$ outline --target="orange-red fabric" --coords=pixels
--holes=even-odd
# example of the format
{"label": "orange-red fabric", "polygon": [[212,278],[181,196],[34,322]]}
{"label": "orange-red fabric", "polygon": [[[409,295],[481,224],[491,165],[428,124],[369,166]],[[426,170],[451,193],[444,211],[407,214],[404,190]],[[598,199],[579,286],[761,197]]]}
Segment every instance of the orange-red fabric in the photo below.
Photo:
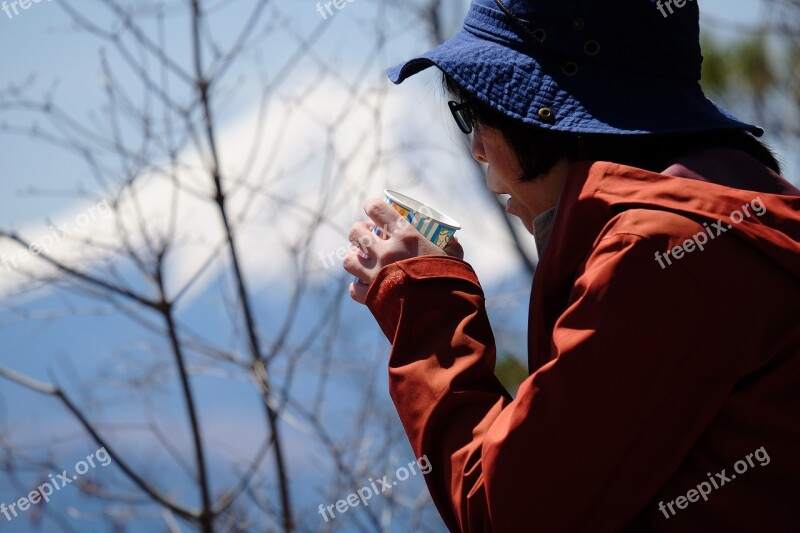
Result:
{"label": "orange-red fabric", "polygon": [[[469,264],[451,257],[418,257],[382,268],[370,289],[366,302],[393,346],[389,364],[390,392],[416,455],[426,455],[434,468],[425,478],[436,506],[451,531],[533,532],[538,531],[789,531],[798,526],[796,507],[800,494],[800,197],[736,189],[696,179],[673,177],[599,161],[575,166],[559,201],[551,238],[534,278],[529,319],[529,376],[513,399],[494,376],[495,346],[479,281]],[[758,462],[702,499],[678,507],[676,500],[724,469],[729,479],[736,463],[763,446],[771,461],[764,467]],[[655,256],[679,245],[721,220],[724,232],[662,269]],[[729,215],[758,198],[767,209],[762,216],[749,216],[736,225]],[[662,511],[658,502],[673,502],[673,513]]]}

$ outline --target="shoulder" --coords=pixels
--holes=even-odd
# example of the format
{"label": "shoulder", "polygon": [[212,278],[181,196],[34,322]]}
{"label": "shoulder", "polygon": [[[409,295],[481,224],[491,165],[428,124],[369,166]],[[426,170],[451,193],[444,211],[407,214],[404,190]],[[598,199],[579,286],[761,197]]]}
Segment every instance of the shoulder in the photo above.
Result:
{"label": "shoulder", "polygon": [[[723,269],[753,253],[742,240],[722,235],[730,229],[718,222],[701,222],[681,214],[663,210],[638,208],[625,210],[612,216],[597,235],[583,266],[585,270],[600,268],[628,272],[637,278],[658,272],[660,282],[674,281],[684,283],[690,278],[702,277],[706,273]],[[664,276],[660,273],[667,268],[672,275]]]}
{"label": "shoulder", "polygon": [[627,209],[618,213],[611,218],[598,236],[598,241],[618,236],[627,235],[650,241],[659,243],[665,240],[671,240],[683,238],[690,236],[700,231],[705,231],[706,226],[684,215],[664,210],[638,208],[640,209]]}

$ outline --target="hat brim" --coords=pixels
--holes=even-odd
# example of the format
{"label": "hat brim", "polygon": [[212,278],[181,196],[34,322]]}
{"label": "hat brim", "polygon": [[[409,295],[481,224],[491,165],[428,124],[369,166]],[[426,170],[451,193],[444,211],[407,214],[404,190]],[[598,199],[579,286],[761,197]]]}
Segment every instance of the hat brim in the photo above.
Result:
{"label": "hat brim", "polygon": [[[571,76],[562,72],[560,66],[551,62],[543,65],[529,54],[462,29],[451,39],[422,55],[387,70],[387,74],[395,85],[431,66],[438,67],[468,93],[489,107],[519,121],[548,130],[589,134],[675,134],[692,132],[726,130],[746,130],[760,137],[764,129],[741,121],[720,106],[706,98],[699,84],[695,80],[658,77],[588,61],[578,65],[578,72]],[[556,120],[543,120],[540,116],[540,109],[552,109]]]}

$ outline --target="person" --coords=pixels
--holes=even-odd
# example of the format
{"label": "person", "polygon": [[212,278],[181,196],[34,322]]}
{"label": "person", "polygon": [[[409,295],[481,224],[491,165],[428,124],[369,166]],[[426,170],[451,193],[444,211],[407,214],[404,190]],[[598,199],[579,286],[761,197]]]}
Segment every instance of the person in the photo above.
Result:
{"label": "person", "polygon": [[[429,243],[381,200],[370,200],[364,209],[371,221],[354,223],[348,238],[360,248],[346,255],[343,267],[361,281],[350,285],[351,297],[367,305],[392,345],[388,367],[390,393],[414,452],[433,464],[426,481],[434,503],[450,531],[796,531],[800,495],[800,191],[783,178],[776,158],[757,138],[763,130],[739,120],[706,98],[700,86],[699,10],[691,1],[665,18],[649,0],[590,2],[574,0],[473,0],[462,29],[451,40],[387,72],[395,84],[430,66],[437,66],[455,99],[449,106],[460,128],[471,135],[472,157],[488,165],[485,184],[493,193],[510,195],[506,210],[520,219],[535,238],[541,257],[533,280],[529,317],[529,375],[513,398],[493,374],[496,350],[481,286],[458,243],[444,251]],[[387,240],[368,238],[375,224],[388,230]]]}

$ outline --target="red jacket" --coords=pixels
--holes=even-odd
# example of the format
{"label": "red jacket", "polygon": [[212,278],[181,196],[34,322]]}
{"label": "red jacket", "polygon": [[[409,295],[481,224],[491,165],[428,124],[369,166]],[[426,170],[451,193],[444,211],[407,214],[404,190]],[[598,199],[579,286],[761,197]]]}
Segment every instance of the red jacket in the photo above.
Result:
{"label": "red jacket", "polygon": [[[529,320],[529,375],[514,400],[494,376],[495,346],[481,287],[469,263],[450,257],[421,257],[398,262],[382,269],[370,289],[366,302],[393,346],[389,364],[390,392],[415,453],[429,458],[434,468],[425,478],[436,506],[451,531],[539,532],[632,530],[637,531],[796,531],[800,524],[796,509],[800,490],[800,191],[741,153],[730,158],[713,180],[738,187],[734,188],[697,179],[720,169],[703,169],[703,160],[669,169],[687,177],[675,177],[604,162],[577,165],[560,197],[552,234],[534,279]],[[701,251],[701,232],[709,236]],[[669,250],[671,265],[662,259]]]}

